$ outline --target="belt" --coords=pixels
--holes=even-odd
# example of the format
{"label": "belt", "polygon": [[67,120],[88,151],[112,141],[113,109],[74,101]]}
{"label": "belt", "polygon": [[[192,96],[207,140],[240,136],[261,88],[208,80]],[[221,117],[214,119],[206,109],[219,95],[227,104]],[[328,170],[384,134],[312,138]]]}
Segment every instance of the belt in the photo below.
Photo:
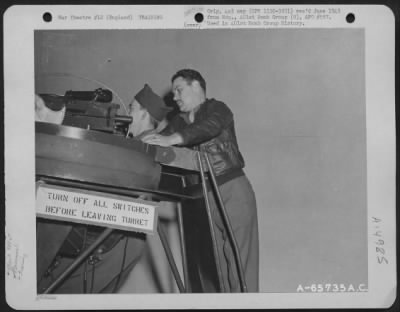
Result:
{"label": "belt", "polygon": [[[195,176],[191,175],[189,178],[185,178],[186,186],[184,189],[184,193],[187,195],[197,197],[202,197],[203,195],[202,185],[201,180],[199,175]],[[240,169],[235,169],[228,171],[228,172],[218,176],[216,176],[216,180],[219,187],[227,182],[239,177],[245,175],[243,169],[239,168]],[[207,191],[212,190],[209,179],[206,175],[206,183]]]}

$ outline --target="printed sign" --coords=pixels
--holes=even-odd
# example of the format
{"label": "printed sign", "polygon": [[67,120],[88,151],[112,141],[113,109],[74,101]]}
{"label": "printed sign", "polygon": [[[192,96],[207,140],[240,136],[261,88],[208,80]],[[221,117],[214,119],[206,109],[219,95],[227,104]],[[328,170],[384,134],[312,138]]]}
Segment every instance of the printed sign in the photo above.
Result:
{"label": "printed sign", "polygon": [[77,190],[72,188],[53,186],[38,183],[37,187],[36,196],[36,215],[44,218],[102,226],[131,231],[153,234],[156,227],[157,213],[157,208],[160,203],[128,197],[83,190]]}

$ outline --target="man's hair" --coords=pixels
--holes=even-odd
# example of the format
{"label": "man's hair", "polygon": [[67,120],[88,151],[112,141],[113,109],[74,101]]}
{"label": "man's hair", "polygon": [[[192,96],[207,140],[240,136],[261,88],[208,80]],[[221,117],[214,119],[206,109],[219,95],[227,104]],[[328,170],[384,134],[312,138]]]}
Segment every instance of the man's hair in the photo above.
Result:
{"label": "man's hair", "polygon": [[184,79],[188,84],[191,84],[194,80],[198,81],[204,92],[206,91],[206,83],[204,79],[201,74],[197,71],[192,69],[181,69],[183,70],[179,70],[176,74],[175,73],[171,79],[171,82],[180,77]]}

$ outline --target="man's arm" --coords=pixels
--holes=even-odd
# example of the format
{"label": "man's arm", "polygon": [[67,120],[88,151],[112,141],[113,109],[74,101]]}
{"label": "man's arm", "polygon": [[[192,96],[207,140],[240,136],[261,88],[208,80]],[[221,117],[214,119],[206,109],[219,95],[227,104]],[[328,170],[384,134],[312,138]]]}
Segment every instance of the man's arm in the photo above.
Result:
{"label": "man's arm", "polygon": [[183,141],[183,140],[182,136],[178,133],[174,133],[170,135],[162,135],[155,133],[153,134],[149,134],[144,136],[142,139],[143,142],[149,144],[157,145],[165,147],[175,145],[182,145]]}
{"label": "man's arm", "polygon": [[179,115],[178,115],[173,118],[163,130],[159,133],[150,133],[145,135],[140,139],[145,143],[157,145],[162,146],[180,145],[184,142],[182,136],[177,133],[177,130],[186,127],[187,125]]}
{"label": "man's arm", "polygon": [[144,143],[154,144],[162,146],[180,145],[189,146],[197,145],[212,139],[220,134],[224,128],[228,127],[233,121],[233,115],[230,109],[223,102],[215,101],[208,106],[205,112],[201,113],[206,115],[199,120],[195,120],[192,124],[186,125],[173,133],[173,126],[161,134],[150,135],[143,138]]}
{"label": "man's arm", "polygon": [[230,125],[233,121],[233,115],[231,111],[226,104],[222,102],[216,101],[211,103],[205,112],[201,112],[206,114],[205,117],[195,121],[191,124],[187,126],[183,129],[176,132],[181,136],[183,140],[182,145],[187,145],[191,146],[200,144],[209,140],[221,134],[222,130]]}

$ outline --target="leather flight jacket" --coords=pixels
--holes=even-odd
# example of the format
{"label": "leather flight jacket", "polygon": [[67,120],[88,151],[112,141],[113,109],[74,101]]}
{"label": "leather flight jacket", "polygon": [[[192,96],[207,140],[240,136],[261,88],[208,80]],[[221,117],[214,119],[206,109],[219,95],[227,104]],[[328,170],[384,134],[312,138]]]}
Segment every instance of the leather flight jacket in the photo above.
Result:
{"label": "leather flight jacket", "polygon": [[207,153],[215,173],[217,177],[226,174],[231,171],[237,169],[242,169],[244,166],[244,161],[238,147],[234,126],[234,122],[232,121],[229,127],[225,129],[223,129],[220,135],[210,140],[200,144],[199,148],[200,152]]}
{"label": "leather flight jacket", "polygon": [[233,115],[230,109],[223,102],[212,99],[207,99],[199,108],[195,114],[195,119],[193,123],[189,124],[181,114],[174,117],[162,134],[171,134],[175,132],[179,133],[183,139],[183,146],[197,149],[208,154],[210,161],[212,165],[219,184],[224,181],[223,176],[234,176],[243,175],[244,160],[239,150],[235,131]]}

